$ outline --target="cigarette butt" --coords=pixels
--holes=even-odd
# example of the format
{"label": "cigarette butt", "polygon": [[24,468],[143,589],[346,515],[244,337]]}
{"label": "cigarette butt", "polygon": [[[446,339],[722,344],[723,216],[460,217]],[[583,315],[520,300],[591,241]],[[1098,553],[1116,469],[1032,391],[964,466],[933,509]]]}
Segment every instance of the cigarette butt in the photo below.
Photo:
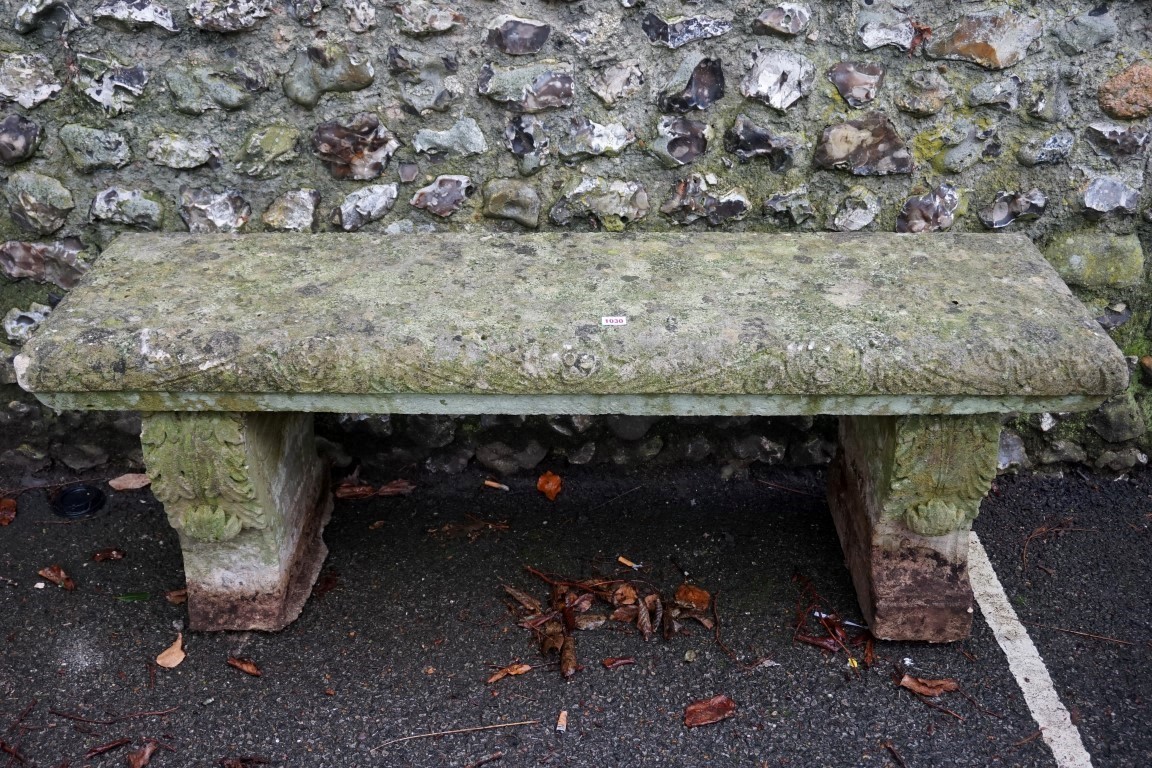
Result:
{"label": "cigarette butt", "polygon": [[618,556],[618,562],[623,565],[634,570],[638,570],[642,567],[641,564],[638,564],[623,556]]}
{"label": "cigarette butt", "polygon": [[511,489],[506,485],[490,479],[486,479],[483,484],[488,487],[497,489],[505,491],[509,491]]}
{"label": "cigarette butt", "polygon": [[568,713],[567,710],[562,710],[559,714],[556,724],[555,730],[558,732],[566,732],[567,728]]}

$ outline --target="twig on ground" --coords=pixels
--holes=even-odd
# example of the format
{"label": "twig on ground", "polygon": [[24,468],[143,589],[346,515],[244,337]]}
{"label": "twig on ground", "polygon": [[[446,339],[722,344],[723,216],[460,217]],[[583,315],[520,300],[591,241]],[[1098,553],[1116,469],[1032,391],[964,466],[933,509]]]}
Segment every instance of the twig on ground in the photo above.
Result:
{"label": "twig on ground", "polygon": [[719,649],[736,665],[745,671],[752,671],[767,665],[772,666],[771,660],[764,658],[758,659],[750,663],[743,662],[735,652],[724,643],[721,636],[721,622],[718,612],[718,601],[719,593],[712,595],[711,608],[714,624],[713,629],[714,641]]}
{"label": "twig on ground", "polygon": [[37,700],[33,699],[15,719],[8,728],[7,731],[10,732],[18,726],[37,705]]}
{"label": "twig on ground", "polygon": [[778,484],[757,478],[754,478],[756,482],[775,489],[799,495],[822,499],[824,497],[818,494]]}
{"label": "twig on ground", "polygon": [[463,768],[479,768],[482,766],[502,759],[505,753],[502,751],[498,751],[479,760],[469,764]]}
{"label": "twig on ground", "polygon": [[153,711],[144,711],[125,714],[116,717],[116,721],[145,717],[156,716],[164,716],[175,712],[179,709],[178,705],[163,710]]}
{"label": "twig on ground", "polygon": [[50,713],[57,716],[63,717],[67,719],[90,724],[110,725],[116,723],[116,719],[108,720],[99,720],[89,719],[81,716],[59,711],[54,709],[49,709]]}
{"label": "twig on ground", "polygon": [[619,499],[645,487],[643,484],[615,496],[599,505],[588,510],[587,513],[591,513],[611,504]]}
{"label": "twig on ground", "polygon": [[1014,748],[1022,746],[1033,741],[1042,735],[1044,729],[1040,729],[1030,735],[1011,745]]}
{"label": "twig on ground", "polygon": [[376,749],[411,740],[457,734],[512,727],[539,724],[540,720],[531,720],[511,723],[498,724],[483,726],[477,726],[465,728],[419,734],[393,739],[380,744]]}
{"label": "twig on ground", "polygon": [[913,693],[914,696],[927,706],[931,708],[942,712],[952,716],[961,722],[965,722],[965,718],[951,710],[932,702],[927,698],[919,694]]}
{"label": "twig on ground", "polygon": [[1080,631],[1057,627],[1034,622],[1020,621],[1024,625],[1047,629],[1104,641],[1130,646],[1137,645],[1133,642],[1087,632]]}
{"label": "twig on ground", "polygon": [[0,739],[0,752],[9,755],[11,760],[15,760],[22,765],[26,764],[26,760],[16,747],[8,744]]}
{"label": "twig on ground", "polygon": [[900,768],[907,768],[907,764],[897,751],[891,740],[886,740],[880,745],[883,747],[890,753],[893,759]]}
{"label": "twig on ground", "polygon": [[1099,532],[1099,529],[1074,527],[1074,518],[1068,517],[1053,523],[1050,519],[1037,527],[1026,537],[1022,550],[1022,569],[1026,570],[1028,550],[1029,546],[1034,539],[1041,539],[1067,532]]}
{"label": "twig on ground", "polygon": [[91,748],[85,754],[85,759],[88,760],[131,743],[132,739],[125,737],[108,743]]}

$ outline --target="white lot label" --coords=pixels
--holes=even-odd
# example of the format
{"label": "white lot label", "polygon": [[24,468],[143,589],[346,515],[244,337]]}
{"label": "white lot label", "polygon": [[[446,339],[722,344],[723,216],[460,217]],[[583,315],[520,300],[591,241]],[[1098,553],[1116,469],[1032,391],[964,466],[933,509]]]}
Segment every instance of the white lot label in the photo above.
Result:
{"label": "white lot label", "polygon": [[624,316],[603,316],[600,323],[605,326],[622,326],[627,324],[628,317]]}

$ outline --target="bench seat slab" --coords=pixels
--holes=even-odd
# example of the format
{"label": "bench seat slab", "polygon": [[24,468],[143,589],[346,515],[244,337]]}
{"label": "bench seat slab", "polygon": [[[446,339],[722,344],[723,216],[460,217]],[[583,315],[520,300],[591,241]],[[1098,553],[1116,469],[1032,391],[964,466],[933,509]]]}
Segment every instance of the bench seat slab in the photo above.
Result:
{"label": "bench seat slab", "polygon": [[299,615],[328,552],[320,535],[331,514],[332,502],[326,486],[327,473],[315,452],[312,414],[292,413],[196,413],[159,412],[143,414],[142,445],[153,492],[164,505],[169,521],[179,531],[187,583],[190,630],[281,630]]}
{"label": "bench seat slab", "polygon": [[968,533],[996,474],[1000,420],[997,414],[971,416],[841,417],[840,446],[830,474],[829,502],[862,610],[874,636],[880,639],[949,642],[968,637],[972,623],[973,597],[967,572]]}

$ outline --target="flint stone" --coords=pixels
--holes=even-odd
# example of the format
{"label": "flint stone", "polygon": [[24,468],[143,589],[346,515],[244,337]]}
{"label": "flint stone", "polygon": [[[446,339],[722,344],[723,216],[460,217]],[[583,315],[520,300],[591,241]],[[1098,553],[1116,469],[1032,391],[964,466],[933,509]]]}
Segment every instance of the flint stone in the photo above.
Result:
{"label": "flint stone", "polygon": [[419,53],[391,46],[388,53],[389,71],[400,81],[401,96],[405,103],[418,114],[424,114],[430,111],[446,111],[463,93],[463,87],[455,73],[459,69],[455,55],[440,57],[429,57]]}
{"label": "flint stone", "polygon": [[490,218],[512,220],[526,227],[534,229],[538,227],[541,208],[541,201],[534,187],[526,182],[515,179],[491,179],[483,187],[484,204],[483,213]]}
{"label": "flint stone", "polygon": [[870,225],[880,213],[880,198],[864,186],[853,186],[848,192],[837,208],[828,226],[832,231],[849,232],[859,231]]}
{"label": "flint stone", "polygon": [[1074,54],[1097,50],[1102,45],[1116,38],[1119,33],[1118,25],[1105,4],[1097,8],[1074,17],[1056,32],[1061,45],[1066,52]]}
{"label": "flint stone", "polygon": [[19,114],[14,113],[6,116],[0,123],[0,165],[9,166],[15,165],[28,159],[34,154],[43,136],[39,124],[26,118]]}
{"label": "flint stone", "polygon": [[220,148],[210,137],[190,138],[171,133],[161,135],[148,144],[147,157],[155,163],[174,169],[191,169],[207,164],[216,165],[220,156]]}
{"label": "flint stone", "polygon": [[1046,138],[1040,143],[1033,141],[1028,143],[1017,152],[1017,159],[1020,164],[1030,167],[1041,165],[1058,163],[1067,159],[1070,155],[1075,142],[1075,135],[1068,131],[1061,131]]}
{"label": "flint stone", "polygon": [[714,134],[710,125],[680,117],[662,117],[657,126],[657,137],[650,143],[650,150],[666,167],[673,168],[689,164],[705,153]]}
{"label": "flint stone", "polygon": [[897,91],[894,97],[894,101],[898,109],[919,117],[926,117],[939,113],[947,103],[953,93],[946,80],[935,70],[918,70],[909,75],[903,89]]}
{"label": "flint stone", "polygon": [[1098,92],[1098,102],[1102,110],[1112,117],[1120,119],[1139,119],[1152,115],[1152,62],[1140,61],[1133,64],[1101,85]]}
{"label": "flint stone", "polygon": [[1018,107],[1021,81],[1015,74],[999,80],[986,80],[973,87],[970,91],[968,99],[969,106],[995,106],[1010,112]]}
{"label": "flint stone", "polygon": [[379,177],[400,145],[398,140],[379,120],[377,115],[365,112],[357,114],[346,123],[338,121],[327,121],[318,125],[312,136],[313,151],[327,167],[331,175],[337,179],[371,180]]}
{"label": "flint stone", "polygon": [[177,111],[196,116],[211,110],[221,109],[231,111],[245,108],[252,103],[254,93],[265,88],[261,72],[237,66],[233,71],[229,72],[203,67],[191,68],[176,65],[165,72],[165,80]]}
{"label": "flint stone", "polygon": [[1085,136],[1099,155],[1115,160],[1132,157],[1141,153],[1149,141],[1149,130],[1136,125],[1125,127],[1105,122],[1094,122],[1085,129]]}
{"label": "flint stone", "polygon": [[1029,462],[1023,440],[1019,435],[1009,429],[1003,429],[1000,434],[998,451],[997,470],[1002,471],[1018,468],[1028,468]]}
{"label": "flint stone", "polygon": [[783,2],[762,12],[752,23],[752,31],[756,34],[778,34],[791,37],[798,34],[806,29],[811,18],[811,12],[808,7],[797,3]]}
{"label": "flint stone", "polygon": [[348,195],[337,209],[333,210],[331,218],[333,224],[340,227],[345,231],[355,231],[369,223],[383,218],[393,207],[398,197],[398,184],[393,183],[384,185],[375,185],[363,188]]}
{"label": "flint stone", "polygon": [[1017,220],[1035,219],[1042,215],[1047,206],[1047,197],[1036,187],[1025,193],[1002,191],[998,192],[992,204],[980,211],[978,217],[983,225],[990,229],[1002,228]]}
{"label": "flint stone", "polygon": [[417,132],[413,141],[413,147],[416,151],[430,154],[455,153],[463,157],[481,154],[488,151],[488,145],[478,123],[473,118],[463,117],[446,131],[434,131],[427,129],[422,129]]}
{"label": "flint stone", "polygon": [[107,452],[99,446],[87,444],[58,444],[53,447],[52,452],[55,457],[72,470],[80,472],[108,464],[109,457]]}
{"label": "flint stone", "polygon": [[699,40],[718,37],[725,34],[731,30],[731,22],[709,17],[694,17],[665,20],[653,13],[648,13],[642,21],[641,26],[651,43],[665,46],[671,49],[675,49]]}
{"label": "flint stone", "polygon": [[490,470],[503,475],[511,474],[519,470],[530,470],[537,466],[547,455],[547,449],[535,440],[530,440],[524,448],[518,451],[502,442],[495,442],[479,446],[476,450],[475,457],[478,462]]}
{"label": "flint stone", "polygon": [[302,133],[291,125],[279,124],[256,128],[245,137],[235,158],[237,171],[246,175],[264,179],[276,177],[280,171],[279,166],[289,163],[298,157],[297,146]]}
{"label": "flint stone", "polygon": [[[17,380],[13,363],[13,359],[17,353],[17,348],[0,340],[0,384],[16,384]],[[5,455],[0,455],[0,460],[4,461],[5,465],[10,467],[14,464],[9,461]]]}
{"label": "flint stone", "polygon": [[0,245],[0,269],[11,280],[29,278],[41,283],[50,282],[66,290],[74,287],[89,267],[81,241],[76,238],[65,238],[51,243],[39,243],[19,241],[9,241]]}
{"label": "flint stone", "polygon": [[588,82],[590,90],[608,107],[614,107],[618,101],[632,97],[640,92],[645,82],[639,59],[627,59],[609,65],[592,75]]}
{"label": "flint stone", "polygon": [[482,66],[478,92],[492,100],[522,112],[531,113],[569,106],[573,103],[573,82],[571,65],[564,62],[541,62],[541,63],[515,69],[499,70],[489,63]]}
{"label": "flint stone", "polygon": [[1043,121],[1051,123],[1061,123],[1072,115],[1072,107],[1069,95],[1068,85],[1076,83],[1079,79],[1079,71],[1075,69],[1056,67],[1049,75],[1036,81],[1034,85],[1035,97],[1028,111],[1029,115]]}
{"label": "flint stone", "polygon": [[180,215],[192,234],[226,233],[240,232],[251,216],[251,206],[236,190],[228,189],[221,193],[216,193],[209,189],[182,187],[180,191]]}
{"label": "flint stone", "polygon": [[32,303],[27,311],[14,307],[7,312],[3,319],[2,326],[9,340],[17,344],[23,344],[27,342],[35,330],[52,312],[52,307],[37,303]]}
{"label": "flint stone", "polygon": [[1042,21],[1005,9],[1000,9],[993,13],[963,16],[947,29],[936,31],[925,48],[925,53],[932,58],[958,60],[973,63],[988,69],[1004,69],[1017,63],[1024,58],[1030,45],[1040,38],[1044,28]]}
{"label": "flint stone", "polygon": [[593,122],[582,116],[570,118],[568,137],[560,142],[559,149],[561,156],[569,159],[590,156],[601,156],[616,157],[628,146],[637,141],[634,133],[618,123],[604,125]]}
{"label": "flint stone", "polygon": [[1092,289],[1109,289],[1135,287],[1142,284],[1145,262],[1139,238],[1136,234],[1116,235],[1098,231],[1087,231],[1071,233],[1057,233],[1043,249],[1044,255],[1057,271],[1063,280],[1071,285]]}
{"label": "flint stone", "polygon": [[954,215],[959,205],[959,196],[956,188],[949,184],[943,183],[927,194],[908,198],[897,218],[896,229],[897,233],[930,233],[948,229],[954,221]]}
{"label": "flint stone", "polygon": [[551,151],[549,138],[545,135],[543,122],[537,117],[530,115],[521,115],[511,118],[505,129],[504,136],[505,145],[519,160],[519,172],[524,175],[532,175],[549,163]]}
{"label": "flint stone", "polygon": [[410,200],[410,205],[441,217],[447,217],[456,212],[473,193],[475,189],[467,175],[440,175],[430,184],[418,190]]}
{"label": "flint stone", "polygon": [[717,197],[709,193],[709,185],[705,178],[698,174],[693,174],[687,178],[678,180],[673,187],[673,196],[659,210],[675,222],[685,225],[703,219],[713,226],[717,226],[728,220],[741,220],[751,208],[751,204],[744,190],[735,188]]}
{"label": "flint stone", "polygon": [[432,473],[457,474],[462,473],[474,455],[474,449],[463,446],[457,446],[430,456],[425,462],[426,469]]}
{"label": "flint stone", "polygon": [[34,53],[25,54],[7,54],[0,62],[0,101],[14,101],[27,109],[31,109],[56,95],[64,86],[56,79],[52,66],[45,56]]}
{"label": "flint stone", "polygon": [[136,65],[131,67],[113,66],[98,72],[90,78],[80,78],[80,82],[89,84],[83,91],[90,99],[102,107],[108,115],[118,115],[132,110],[135,106],[136,98],[142,95],[150,77],[142,66]]}
{"label": "flint stone", "polygon": [[126,138],[118,133],[100,130],[75,124],[70,124],[62,127],[59,132],[60,139],[77,169],[82,172],[87,173],[103,169],[117,169],[126,166],[131,160],[130,146]]}
{"label": "flint stone", "polygon": [[1087,461],[1087,455],[1083,448],[1073,441],[1067,440],[1055,440],[1039,452],[1038,459],[1041,464],[1069,463],[1082,464]]}
{"label": "flint stone", "polygon": [[410,163],[400,162],[397,169],[399,178],[402,183],[410,183],[416,180],[419,175],[420,169],[418,163]]}
{"label": "flint stone", "polygon": [[741,83],[741,90],[744,96],[757,100],[782,112],[811,92],[815,79],[815,69],[811,61],[802,55],[788,51],[759,49],[752,54],[751,68]]}
{"label": "flint stone", "polygon": [[374,68],[368,59],[349,52],[347,48],[334,41],[317,42],[297,54],[292,67],[283,79],[284,94],[296,103],[309,108],[316,107],[324,93],[352,92],[368,87],[374,81]]}
{"label": "flint stone", "polygon": [[264,212],[261,218],[267,229],[275,231],[308,232],[315,232],[317,228],[318,212],[321,195],[317,190],[308,188],[287,191],[275,199]]}
{"label": "flint stone", "polygon": [[395,17],[401,33],[417,37],[448,32],[458,24],[463,24],[467,20],[462,14],[452,8],[420,0],[403,0],[394,6]]}
{"label": "flint stone", "polygon": [[205,30],[224,33],[243,31],[254,28],[269,13],[270,0],[192,0],[187,7],[188,12],[194,26]]}
{"label": "flint stone", "polygon": [[960,120],[955,123],[949,131],[948,143],[955,142],[952,148],[943,153],[937,162],[942,169],[954,173],[960,173],[969,168],[982,158],[988,156],[989,148],[996,138],[995,128],[981,129],[966,120]]}
{"label": "flint stone", "polygon": [[40,235],[48,235],[60,229],[75,206],[71,193],[57,179],[28,171],[22,171],[10,175],[4,191],[7,198],[12,219],[22,229]]}
{"label": "flint stone", "polygon": [[585,176],[577,180],[570,181],[562,192],[560,198],[550,211],[551,222],[564,227],[574,220],[590,220],[607,231],[622,232],[628,224],[645,218],[649,210],[649,199],[644,185],[637,181],[608,180],[598,177]]}
{"label": "flint stone", "polygon": [[301,25],[308,26],[316,26],[319,22],[319,17],[324,7],[324,0],[292,0],[289,5],[289,13],[294,16]]}
{"label": "flint stone", "polygon": [[629,441],[636,441],[645,437],[652,426],[659,421],[661,417],[651,416],[612,414],[605,417],[605,423],[609,430],[619,439]]}
{"label": "flint stone", "polygon": [[1136,214],[1139,198],[1139,190],[1132,188],[1119,179],[1108,177],[1100,177],[1091,181],[1083,194],[1083,202],[1086,216],[1091,219],[1098,220],[1106,215],[1119,213],[1126,214]]}
{"label": "flint stone", "polygon": [[914,163],[910,152],[888,118],[881,113],[871,112],[858,119],[825,128],[814,154],[814,163],[821,168],[845,170],[855,175],[911,174],[914,169]]}
{"label": "flint stone", "polygon": [[1131,394],[1127,393],[1105,401],[1093,415],[1088,424],[1103,440],[1112,443],[1117,443],[1138,438],[1145,434],[1146,428],[1141,411]]}
{"label": "flint stone", "polygon": [[439,448],[448,446],[454,440],[456,433],[456,420],[450,416],[423,414],[414,414],[407,416],[405,426],[405,435],[417,445],[424,448]]}
{"label": "flint stone", "polygon": [[90,218],[96,220],[122,224],[149,230],[161,229],[163,216],[160,204],[141,190],[132,190],[113,186],[96,193],[90,207]]}
{"label": "flint stone", "polygon": [[170,33],[180,32],[168,8],[151,0],[106,0],[97,6],[93,12],[93,19],[98,25],[124,31],[137,31],[150,26],[155,27]]}
{"label": "flint stone", "polygon": [[682,63],[669,86],[658,98],[658,107],[665,112],[686,113],[693,109],[704,110],[723,97],[725,90],[725,82],[721,60],[717,58],[697,57],[687,59]]}
{"label": "flint stone", "polygon": [[1116,450],[1103,450],[1095,462],[1095,466],[1100,469],[1104,469],[1116,472],[1125,472],[1139,465],[1146,465],[1148,461],[1147,455],[1132,447]]}
{"label": "flint stone", "polygon": [[724,135],[724,147],[727,152],[737,155],[741,162],[747,162],[756,158],[765,158],[771,170],[777,172],[783,171],[791,167],[798,145],[797,141],[789,137],[773,134],[770,129],[755,125],[747,115],[739,113],[733,125]]}
{"label": "flint stone", "polygon": [[488,25],[486,43],[509,55],[524,55],[538,53],[547,41],[552,28],[547,24],[537,20],[521,18],[505,14],[497,17]]}
{"label": "flint stone", "polygon": [[61,0],[28,0],[17,11],[13,27],[21,35],[40,29],[43,36],[47,38],[55,38],[62,37],[85,26],[82,20],[76,16],[69,5]]}
{"label": "flint stone", "polygon": [[905,51],[910,50],[916,35],[916,31],[910,18],[905,15],[886,11],[879,12],[863,12],[858,16],[857,39],[866,49],[873,50],[885,46],[893,46]]}
{"label": "flint stone", "polygon": [[810,200],[808,186],[802,186],[796,189],[774,194],[765,199],[764,207],[765,215],[781,226],[800,225],[817,215]]}
{"label": "flint stone", "polygon": [[343,0],[342,6],[345,12],[348,29],[354,33],[364,33],[376,28],[378,24],[376,16],[376,8],[373,0]]}
{"label": "flint stone", "polygon": [[1104,314],[1096,318],[1096,322],[1106,331],[1110,331],[1120,327],[1132,319],[1132,310],[1125,303],[1121,302],[1104,308]]}
{"label": "flint stone", "polygon": [[875,99],[880,88],[883,84],[886,70],[883,64],[876,62],[860,62],[849,61],[833,64],[828,73],[828,77],[844,100],[852,107],[859,108],[869,103]]}

